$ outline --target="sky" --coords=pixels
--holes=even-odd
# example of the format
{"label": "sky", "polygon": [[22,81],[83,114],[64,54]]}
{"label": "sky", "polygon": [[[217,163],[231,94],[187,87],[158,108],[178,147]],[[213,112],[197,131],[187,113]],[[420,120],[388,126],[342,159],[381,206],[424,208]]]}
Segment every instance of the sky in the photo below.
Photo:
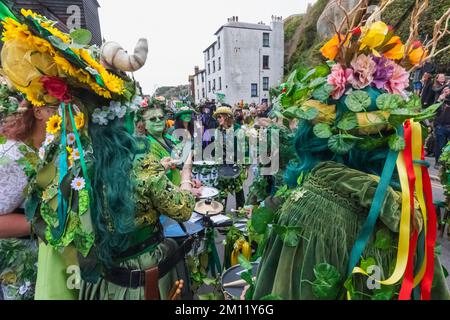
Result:
{"label": "sky", "polygon": [[258,23],[260,20],[269,25],[272,15],[280,16],[284,19],[293,14],[305,13],[308,2],[316,2],[312,0],[127,0],[123,1],[111,0],[98,0],[100,7],[99,11],[102,36],[107,41],[115,41],[121,44],[127,52],[132,52],[139,38],[147,38],[149,42],[149,54],[146,65],[134,74],[146,94],[152,94],[157,87],[179,85],[188,83],[188,76],[194,72],[194,66],[204,67],[203,58],[203,51],[215,40],[214,33],[226,22],[229,17],[238,16],[240,22]]}

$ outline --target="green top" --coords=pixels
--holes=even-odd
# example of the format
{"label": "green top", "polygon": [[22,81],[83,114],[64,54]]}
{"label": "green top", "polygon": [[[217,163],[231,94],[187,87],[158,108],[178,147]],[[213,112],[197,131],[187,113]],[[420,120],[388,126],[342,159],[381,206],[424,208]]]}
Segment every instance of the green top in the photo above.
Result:
{"label": "green top", "polygon": [[[148,135],[147,138],[150,143],[150,152],[156,159],[161,160],[166,157],[170,157],[172,150],[165,146],[161,144],[161,142],[151,135]],[[166,174],[169,179],[174,185],[179,186],[181,181],[181,175],[179,169],[169,169]],[[175,147],[180,142],[170,135],[165,133],[164,137],[167,141],[171,142]]]}

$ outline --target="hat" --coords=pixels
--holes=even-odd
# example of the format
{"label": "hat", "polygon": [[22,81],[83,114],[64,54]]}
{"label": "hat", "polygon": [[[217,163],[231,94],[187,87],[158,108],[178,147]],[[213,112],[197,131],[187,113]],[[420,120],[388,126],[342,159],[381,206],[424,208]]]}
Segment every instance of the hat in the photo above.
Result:
{"label": "hat", "polygon": [[217,108],[213,115],[213,117],[217,118],[217,115],[222,114],[226,114],[232,116],[233,116],[233,112],[232,112],[231,108],[225,106],[221,106]]}
{"label": "hat", "polygon": [[191,114],[195,112],[195,111],[188,106],[182,106],[182,108],[181,106],[175,114],[175,117],[178,117],[184,114]]}

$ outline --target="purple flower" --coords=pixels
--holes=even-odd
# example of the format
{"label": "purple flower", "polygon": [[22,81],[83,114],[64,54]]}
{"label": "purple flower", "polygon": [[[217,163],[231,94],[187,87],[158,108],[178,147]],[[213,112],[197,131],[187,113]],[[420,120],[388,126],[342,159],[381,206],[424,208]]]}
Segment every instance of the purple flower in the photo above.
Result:
{"label": "purple flower", "polygon": [[376,88],[380,89],[384,88],[385,84],[392,78],[394,71],[394,63],[390,60],[384,57],[385,56],[380,57],[376,57],[374,56],[371,58],[375,61],[376,65],[376,69],[374,74],[374,78],[372,83]]}

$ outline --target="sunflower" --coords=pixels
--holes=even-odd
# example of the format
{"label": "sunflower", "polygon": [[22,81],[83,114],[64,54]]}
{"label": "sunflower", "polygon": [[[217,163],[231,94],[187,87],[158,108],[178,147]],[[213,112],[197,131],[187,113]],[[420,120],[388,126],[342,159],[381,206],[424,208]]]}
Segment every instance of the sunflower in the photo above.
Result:
{"label": "sunflower", "polygon": [[74,119],[76,127],[77,130],[81,129],[84,125],[85,124],[84,115],[82,112],[78,112]]}
{"label": "sunflower", "polygon": [[58,115],[54,115],[47,121],[46,130],[47,132],[51,134],[55,134],[59,132],[61,129],[62,118]]}

